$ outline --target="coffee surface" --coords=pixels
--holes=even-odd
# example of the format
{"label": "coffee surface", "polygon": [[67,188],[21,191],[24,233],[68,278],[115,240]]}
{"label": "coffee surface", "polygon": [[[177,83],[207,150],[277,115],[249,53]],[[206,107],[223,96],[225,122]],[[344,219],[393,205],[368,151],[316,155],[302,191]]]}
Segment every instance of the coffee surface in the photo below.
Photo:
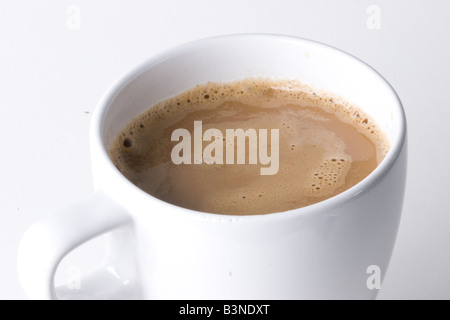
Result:
{"label": "coffee surface", "polygon": [[[114,142],[110,155],[117,168],[134,184],[148,193],[164,201],[189,209],[217,214],[238,215],[266,214],[291,210],[320,202],[341,193],[357,184],[369,175],[383,159],[389,149],[389,144],[384,133],[371,118],[359,109],[330,94],[315,90],[294,81],[259,79],[247,79],[231,83],[210,83],[202,85],[153,106],[147,112],[130,122]],[[172,141],[172,133],[178,129],[187,129],[191,135],[191,149],[194,154],[194,122],[202,122],[202,134],[211,128],[223,132],[223,164],[196,163],[193,154],[191,164],[173,164],[172,151],[179,141]],[[226,132],[230,129],[256,130],[268,129],[268,155],[275,156],[274,142],[278,144],[279,167],[276,174],[262,176],[261,171],[267,164],[257,163],[250,164],[251,144],[247,138],[245,146],[245,164],[226,163],[227,141]],[[279,140],[273,142],[270,138],[270,130],[279,130]],[[203,141],[202,152],[213,142],[214,138],[209,142]],[[235,157],[238,152],[236,139]]]}

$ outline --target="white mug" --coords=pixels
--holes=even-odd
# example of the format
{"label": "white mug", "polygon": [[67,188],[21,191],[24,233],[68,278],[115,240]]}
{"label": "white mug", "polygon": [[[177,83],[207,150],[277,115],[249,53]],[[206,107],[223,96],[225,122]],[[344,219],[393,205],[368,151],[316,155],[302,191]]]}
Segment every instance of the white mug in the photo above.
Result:
{"label": "white mug", "polygon": [[[308,40],[276,35],[233,35],[202,40],[180,46],[150,59],[117,81],[101,99],[93,116],[90,139],[93,173],[96,191],[92,196],[33,225],[26,233],[19,248],[18,269],[22,285],[29,297],[35,299],[104,299],[108,298],[169,299],[374,299],[378,292],[375,278],[381,281],[386,272],[393,249],[401,215],[405,187],[407,155],[406,148],[406,119],[400,100],[391,86],[377,72],[361,61],[334,48]],[[163,202],[137,188],[116,169],[109,156],[109,150],[116,136],[130,120],[143,113],[153,104],[205,82],[228,82],[239,79],[259,76],[296,80],[341,96],[360,107],[374,118],[387,134],[391,147],[386,157],[373,173],[354,187],[328,200],[296,210],[265,215],[247,216],[226,216],[192,211]],[[102,234],[108,234],[108,253],[103,265],[97,272],[82,281],[82,290],[55,289],[54,277],[58,264],[74,248]]]}

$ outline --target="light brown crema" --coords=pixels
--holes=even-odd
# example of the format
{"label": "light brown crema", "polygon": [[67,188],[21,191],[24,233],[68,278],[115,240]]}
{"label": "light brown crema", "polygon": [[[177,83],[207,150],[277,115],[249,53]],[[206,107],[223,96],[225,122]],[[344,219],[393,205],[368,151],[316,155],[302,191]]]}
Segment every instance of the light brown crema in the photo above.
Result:
{"label": "light brown crema", "polygon": [[[254,215],[288,211],[317,203],[339,194],[357,184],[369,175],[384,158],[390,147],[386,135],[372,119],[360,109],[331,94],[311,88],[296,81],[254,78],[230,83],[207,83],[157,104],[140,116],[130,122],[117,138],[111,149],[110,155],[114,163],[124,176],[144,191],[162,200],[181,207],[204,212],[232,215]],[[249,140],[246,144],[246,164],[189,164],[174,165],[171,158],[172,150],[180,141],[172,141],[172,133],[177,129],[187,129],[192,135],[192,152],[194,148],[194,121],[202,121],[204,132],[210,128],[222,131],[224,140],[223,155],[226,156],[226,129],[243,129],[268,130],[268,153],[272,149],[270,134],[272,129],[279,129],[279,169],[276,175],[261,175],[260,169],[269,165],[249,164]],[[203,141],[204,150],[212,141]]]}

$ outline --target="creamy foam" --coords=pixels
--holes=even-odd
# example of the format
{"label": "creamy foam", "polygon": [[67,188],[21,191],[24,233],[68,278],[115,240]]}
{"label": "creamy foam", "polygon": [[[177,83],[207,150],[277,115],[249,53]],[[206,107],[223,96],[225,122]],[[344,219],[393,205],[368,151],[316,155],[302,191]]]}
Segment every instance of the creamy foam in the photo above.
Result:
{"label": "creamy foam", "polygon": [[[173,204],[195,210],[213,213],[237,215],[264,214],[292,210],[325,200],[350,188],[368,176],[384,158],[390,146],[385,135],[374,121],[361,110],[338,97],[311,88],[294,81],[258,79],[247,79],[239,82],[222,84],[212,83],[202,85],[156,105],[130,123],[117,138],[111,150],[111,157],[118,169],[131,181],[149,194]],[[171,133],[178,128],[188,129],[192,134],[194,121],[203,121],[204,130],[215,128],[224,132],[228,129],[280,129],[279,151],[279,172],[273,176],[260,176],[259,167],[254,165],[174,165],[171,160],[171,151],[176,143],[171,141]]]}

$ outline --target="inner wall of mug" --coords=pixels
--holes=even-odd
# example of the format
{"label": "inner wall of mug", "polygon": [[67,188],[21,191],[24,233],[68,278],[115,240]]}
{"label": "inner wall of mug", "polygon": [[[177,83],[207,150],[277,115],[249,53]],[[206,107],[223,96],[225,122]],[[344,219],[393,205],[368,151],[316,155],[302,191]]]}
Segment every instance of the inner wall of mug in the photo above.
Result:
{"label": "inner wall of mug", "polygon": [[216,38],[198,41],[172,50],[150,60],[130,74],[127,80],[111,102],[104,118],[103,139],[105,146],[109,149],[119,132],[134,118],[145,112],[153,105],[160,101],[179,94],[200,84],[211,82],[228,82],[251,77],[267,77],[277,79],[294,79],[318,89],[324,90],[342,97],[371,115],[385,131],[392,147],[401,134],[401,110],[396,94],[382,77],[364,63],[336,49],[310,41],[280,36],[258,35],[242,35]]}

